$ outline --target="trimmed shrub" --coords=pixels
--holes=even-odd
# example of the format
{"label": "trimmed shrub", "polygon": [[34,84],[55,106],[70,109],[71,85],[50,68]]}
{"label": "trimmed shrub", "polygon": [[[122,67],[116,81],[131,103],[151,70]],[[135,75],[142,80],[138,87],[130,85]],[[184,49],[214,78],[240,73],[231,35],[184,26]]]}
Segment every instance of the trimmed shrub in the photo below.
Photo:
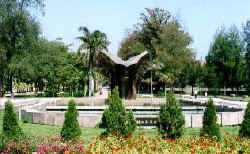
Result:
{"label": "trimmed shrub", "polygon": [[131,136],[134,131],[136,130],[137,124],[132,111],[131,109],[128,113],[127,111],[127,128],[128,136]]}
{"label": "trimmed shrub", "polygon": [[176,97],[172,94],[168,94],[166,104],[161,105],[160,111],[158,119],[158,123],[157,125],[159,133],[161,134],[163,138],[178,138],[182,136],[183,135],[185,120],[183,115],[182,114],[182,110],[175,98]]}
{"label": "trimmed shrub", "polygon": [[126,112],[126,110],[123,104],[121,99],[119,97],[118,88],[116,87],[113,91],[111,95],[109,95],[108,100],[109,108],[104,111],[102,119],[101,127],[106,129],[103,135],[109,135],[109,134],[125,136],[126,137],[132,135],[136,128],[136,121],[134,118],[132,111],[128,112]]}
{"label": "trimmed shrub", "polygon": [[239,131],[239,135],[242,137],[250,137],[250,101],[249,101],[246,109],[244,113],[244,119],[241,124],[240,130]]}
{"label": "trimmed shrub", "polygon": [[5,106],[3,118],[3,135],[8,138],[11,139],[17,139],[24,135],[23,134],[21,127],[19,125],[16,113],[15,113],[13,104],[9,101],[8,100],[5,104]]}
{"label": "trimmed shrub", "polygon": [[3,134],[0,134],[0,153],[4,152],[5,148],[6,149],[8,142],[6,138]]}
{"label": "trimmed shrub", "polygon": [[218,124],[216,123],[217,121],[216,110],[216,106],[214,104],[212,99],[210,98],[208,102],[206,103],[206,107],[203,117],[203,126],[201,130],[200,135],[203,136],[207,135],[211,137],[215,137],[219,140],[221,137],[220,129]]}
{"label": "trimmed shrub", "polygon": [[81,131],[79,123],[77,119],[78,115],[78,112],[76,108],[76,102],[75,104],[74,100],[70,100],[68,104],[68,108],[66,112],[65,113],[65,118],[62,129],[61,130],[61,137],[66,141],[73,140],[71,139],[76,139],[81,135]]}

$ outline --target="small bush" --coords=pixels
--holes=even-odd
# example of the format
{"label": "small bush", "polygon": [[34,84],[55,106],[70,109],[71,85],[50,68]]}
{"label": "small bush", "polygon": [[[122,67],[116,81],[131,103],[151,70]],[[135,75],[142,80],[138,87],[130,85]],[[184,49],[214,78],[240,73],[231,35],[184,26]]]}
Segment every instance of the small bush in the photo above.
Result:
{"label": "small bush", "polygon": [[113,134],[114,135],[128,136],[132,135],[136,128],[136,122],[133,115],[132,111],[128,112],[126,112],[126,110],[123,104],[122,105],[122,101],[119,97],[118,90],[117,86],[113,91],[111,95],[109,95],[108,100],[109,108],[104,111],[102,119],[102,123],[99,126],[106,129],[103,135]]}
{"label": "small bush", "polygon": [[243,120],[239,131],[239,135],[242,137],[250,137],[250,102],[248,102],[248,104],[244,114],[244,120]]}
{"label": "small bush", "polygon": [[3,119],[3,135],[7,137],[8,138],[13,139],[17,139],[23,135],[23,133],[21,127],[19,126],[17,116],[14,110],[14,108],[13,104],[9,101],[8,100],[5,104],[4,114]]}
{"label": "small bush", "polygon": [[75,91],[73,94],[74,97],[84,97],[84,92],[82,91]]}
{"label": "small bush", "polygon": [[65,118],[63,126],[61,132],[61,137],[66,141],[73,140],[71,139],[76,139],[81,135],[81,131],[78,120],[77,121],[78,113],[78,112],[76,108],[76,103],[72,100],[70,100],[68,104],[68,108],[66,112],[65,113]]}
{"label": "small bush", "polygon": [[57,95],[60,97],[71,97],[71,94],[68,92],[61,92]]}
{"label": "small bush", "polygon": [[57,93],[58,91],[55,89],[47,89],[49,90],[45,91],[44,96],[47,97],[57,97],[58,96]]}
{"label": "small bush", "polygon": [[203,117],[203,126],[201,130],[200,135],[203,136],[207,135],[211,137],[216,137],[218,139],[222,138],[221,137],[220,129],[218,124],[216,123],[217,121],[216,110],[216,106],[214,104],[212,99],[208,99],[210,100],[206,103],[206,107]]}
{"label": "small bush", "polygon": [[161,105],[158,121],[158,129],[163,138],[178,138],[182,136],[184,130],[184,126],[185,122],[184,117],[182,114],[182,110],[178,103],[177,102],[174,95],[172,94],[168,94],[167,96],[167,100],[166,104]]}
{"label": "small bush", "polygon": [[8,141],[7,141],[5,136],[2,134],[0,134],[0,153],[5,151],[3,150],[6,149]]}
{"label": "small bush", "polygon": [[126,135],[131,136],[132,134],[136,129],[137,124],[132,111],[131,109],[127,114],[127,130],[128,134]]}

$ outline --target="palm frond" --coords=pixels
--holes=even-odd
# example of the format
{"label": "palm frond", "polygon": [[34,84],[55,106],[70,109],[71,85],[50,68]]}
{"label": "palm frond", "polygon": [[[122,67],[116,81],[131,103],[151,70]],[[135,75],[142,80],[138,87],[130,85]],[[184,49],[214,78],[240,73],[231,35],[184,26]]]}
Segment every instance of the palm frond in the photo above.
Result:
{"label": "palm frond", "polygon": [[90,34],[90,32],[88,28],[86,27],[80,27],[77,29],[81,32],[83,32],[83,33],[87,38]]}
{"label": "palm frond", "polygon": [[81,44],[78,49],[77,52],[79,52],[85,49],[86,49],[86,45],[85,44]]}

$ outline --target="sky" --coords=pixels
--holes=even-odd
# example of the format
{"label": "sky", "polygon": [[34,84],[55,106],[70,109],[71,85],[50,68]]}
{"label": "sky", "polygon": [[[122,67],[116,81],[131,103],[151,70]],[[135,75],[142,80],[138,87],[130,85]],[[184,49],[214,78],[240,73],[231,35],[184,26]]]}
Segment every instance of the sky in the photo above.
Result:
{"label": "sky", "polygon": [[111,43],[109,46],[109,52],[116,55],[118,51],[120,43],[125,38],[127,29],[132,29],[135,24],[139,22],[140,13],[145,12],[145,8],[153,8],[157,7],[165,9],[171,12],[171,14],[177,15],[184,27],[185,31],[189,33],[193,39],[193,42],[191,46],[196,54],[197,59],[204,59],[208,52],[209,48],[217,29],[223,26],[227,28],[235,24],[241,31],[242,25],[249,19],[250,21],[250,0],[46,0],[45,12],[45,16],[38,15],[38,18],[41,24],[43,36],[50,40],[54,40],[57,38],[63,38],[63,41],[67,44],[72,44],[71,48],[75,51],[77,50],[80,43],[76,38],[82,34],[77,30],[81,26],[89,27],[90,31],[99,30],[106,33],[108,38]]}

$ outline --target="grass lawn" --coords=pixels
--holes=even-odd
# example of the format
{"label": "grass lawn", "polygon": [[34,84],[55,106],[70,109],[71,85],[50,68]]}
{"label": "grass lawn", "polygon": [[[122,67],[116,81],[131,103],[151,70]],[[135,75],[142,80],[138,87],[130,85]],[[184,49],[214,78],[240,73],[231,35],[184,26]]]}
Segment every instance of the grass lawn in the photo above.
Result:
{"label": "grass lawn", "polygon": [[[33,137],[40,136],[59,136],[60,134],[61,127],[57,126],[53,126],[45,125],[34,124],[22,123],[21,125],[25,134],[29,134],[28,135]],[[104,130],[105,129],[95,128],[80,128],[82,129],[82,133],[81,138],[85,140],[86,142],[90,142],[92,140],[96,137],[100,135]],[[143,132],[145,132],[145,137],[154,137],[158,135],[157,129],[146,129],[138,128],[135,133],[135,135],[138,135],[138,133]],[[221,131],[223,135],[227,132],[232,135],[237,135],[238,133],[239,127],[237,126],[232,127],[226,126],[228,127],[221,127]],[[182,136],[199,136],[199,134],[200,128],[185,128],[184,135]]]}

